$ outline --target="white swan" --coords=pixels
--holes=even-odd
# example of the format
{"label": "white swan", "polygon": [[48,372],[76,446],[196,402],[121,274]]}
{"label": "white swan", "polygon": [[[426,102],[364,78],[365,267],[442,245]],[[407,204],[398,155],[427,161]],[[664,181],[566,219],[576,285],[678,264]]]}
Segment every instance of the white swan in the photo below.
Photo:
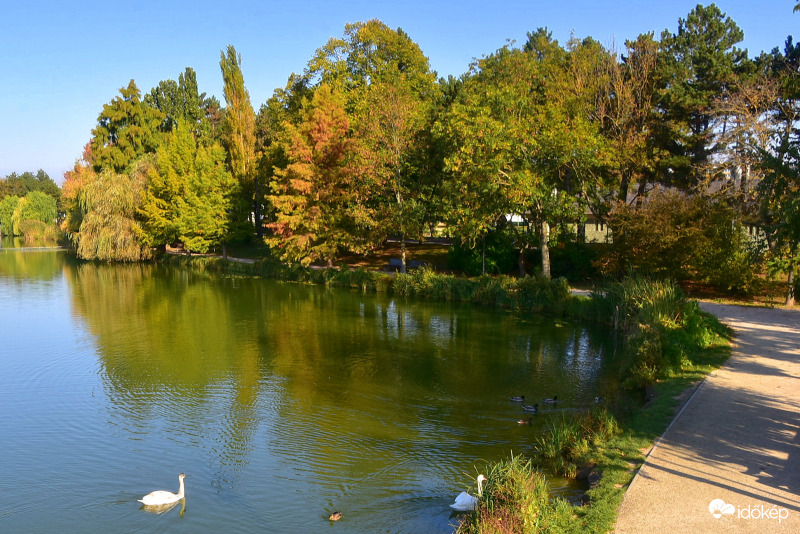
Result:
{"label": "white swan", "polygon": [[185,474],[181,473],[179,476],[179,490],[177,494],[168,491],[160,490],[154,491],[137,501],[142,503],[146,506],[161,506],[175,503],[185,497],[185,493],[184,482]]}
{"label": "white swan", "polygon": [[482,496],[482,485],[486,478],[484,475],[480,474],[477,478],[477,482],[478,488],[477,497],[471,495],[467,492],[461,492],[456,498],[453,504],[449,506],[456,511],[471,511],[477,509],[478,498]]}

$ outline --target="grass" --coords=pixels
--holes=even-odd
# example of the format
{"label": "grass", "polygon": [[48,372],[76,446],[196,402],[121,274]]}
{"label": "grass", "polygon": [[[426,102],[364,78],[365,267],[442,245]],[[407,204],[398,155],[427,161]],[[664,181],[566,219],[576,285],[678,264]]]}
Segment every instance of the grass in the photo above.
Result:
{"label": "grass", "polygon": [[[626,320],[618,327],[627,332],[629,357],[624,362],[618,378],[620,391],[603,406],[582,414],[567,416],[550,423],[545,433],[537,441],[539,454],[532,460],[517,458],[499,464],[500,482],[489,482],[478,510],[465,518],[458,532],[479,534],[497,532],[603,533],[613,530],[618,508],[627,487],[656,439],[665,431],[680,404],[696,384],[726,360],[730,353],[730,331],[711,316],[700,311],[693,301],[687,301],[673,286],[633,279],[629,280],[593,299],[594,303],[582,308],[585,314],[609,312],[609,300]],[[586,493],[583,506],[573,507],[560,498],[542,500],[539,488],[530,483],[524,491],[508,491],[505,480],[531,479],[530,469],[552,472],[567,477],[584,476],[589,478],[590,488]],[[657,343],[652,343],[643,351],[641,337],[650,338],[657,332]],[[641,374],[641,361],[654,365],[650,373]],[[526,518],[519,518],[518,510],[525,510]],[[519,473],[507,474],[508,469],[517,469]],[[494,491],[500,492],[504,498],[496,498]]]}

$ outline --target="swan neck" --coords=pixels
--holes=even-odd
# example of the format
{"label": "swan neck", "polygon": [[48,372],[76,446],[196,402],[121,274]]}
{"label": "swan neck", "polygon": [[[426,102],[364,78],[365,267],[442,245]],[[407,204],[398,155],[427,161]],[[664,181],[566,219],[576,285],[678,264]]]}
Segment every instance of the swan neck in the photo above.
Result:
{"label": "swan neck", "polygon": [[477,493],[479,497],[482,496],[482,489],[483,479],[478,479],[477,484],[478,482],[478,491]]}
{"label": "swan neck", "polygon": [[184,478],[180,478],[179,481],[179,490],[177,495],[178,499],[183,499],[185,494],[184,482]]}

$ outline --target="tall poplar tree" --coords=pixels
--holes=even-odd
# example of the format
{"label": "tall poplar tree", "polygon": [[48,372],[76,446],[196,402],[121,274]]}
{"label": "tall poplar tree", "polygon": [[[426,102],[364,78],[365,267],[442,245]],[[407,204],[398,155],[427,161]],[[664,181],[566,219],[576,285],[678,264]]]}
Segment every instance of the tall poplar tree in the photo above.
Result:
{"label": "tall poplar tree", "polygon": [[239,183],[246,204],[239,215],[242,223],[250,217],[248,212],[252,210],[256,232],[260,236],[262,232],[261,212],[264,193],[262,185],[258,179],[257,167],[255,113],[251,104],[249,93],[245,87],[241,64],[241,55],[237,53],[233,45],[229,45],[226,50],[220,53],[220,66],[224,85],[223,90],[226,106],[223,122],[223,137],[232,173]]}

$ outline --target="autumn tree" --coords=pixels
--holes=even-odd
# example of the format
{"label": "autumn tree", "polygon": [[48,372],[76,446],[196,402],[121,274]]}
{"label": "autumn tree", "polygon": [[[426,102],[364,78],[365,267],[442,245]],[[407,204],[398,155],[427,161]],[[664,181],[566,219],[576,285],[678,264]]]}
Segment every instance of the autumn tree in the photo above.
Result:
{"label": "autumn tree", "polygon": [[304,108],[297,126],[287,122],[277,142],[289,163],[277,171],[271,186],[273,194],[268,197],[276,212],[276,220],[268,225],[274,235],[266,240],[273,247],[281,251],[281,259],[306,265],[321,260],[331,265],[341,252],[362,249],[364,240],[359,231],[359,201],[350,166],[353,158],[353,142],[349,135],[350,124],[344,109],[344,97],[323,83],[315,92],[313,98]]}

